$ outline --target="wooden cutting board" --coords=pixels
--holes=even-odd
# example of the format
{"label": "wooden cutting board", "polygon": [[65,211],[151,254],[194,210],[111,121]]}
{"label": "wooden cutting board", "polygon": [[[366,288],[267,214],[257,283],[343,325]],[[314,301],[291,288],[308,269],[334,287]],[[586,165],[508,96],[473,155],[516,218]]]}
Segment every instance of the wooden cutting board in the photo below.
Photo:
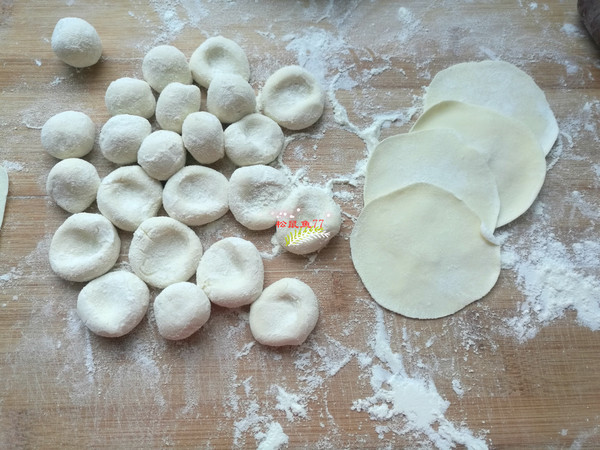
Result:
{"label": "wooden cutting board", "polygon": [[[567,291],[559,297],[598,301],[599,167],[597,127],[600,109],[598,52],[577,19],[575,2],[483,1],[397,2],[257,2],[129,1],[97,3],[78,0],[2,2],[0,12],[0,162],[10,173],[9,195],[0,244],[0,448],[106,447],[111,448],[254,448],[279,424],[291,448],[385,448],[445,446],[450,441],[438,440],[446,423],[460,436],[473,436],[492,448],[594,448],[600,441],[600,334],[581,323],[572,309],[546,323],[531,308],[564,287]],[[321,315],[317,328],[305,346],[272,350],[254,343],[247,324],[247,310],[229,311],[215,307],[205,328],[182,343],[164,342],[157,333],[152,313],[127,337],[111,340],[89,334],[73,310],[81,285],[60,280],[49,268],[47,253],[52,234],[68,215],[45,195],[45,179],[55,160],[40,147],[40,128],[50,116],[69,108],[86,112],[100,128],[108,118],[102,97],[110,81],[123,76],[141,77],[141,60],[148,49],[163,42],[178,46],[188,57],[206,37],[221,34],[235,40],[246,50],[252,69],[252,85],[258,90],[270,73],[283,65],[301,64],[316,75],[329,93],[324,119],[306,133],[291,133],[282,163],[311,183],[340,179],[332,186],[344,214],[342,232],[314,260],[285,254],[265,259],[265,286],[285,276],[297,277],[311,285],[320,299]],[[528,213],[499,232],[508,258],[495,289],[481,301],[448,318],[419,322],[377,309],[351,264],[348,237],[362,205],[362,185],[351,180],[358,162],[366,158],[368,127],[382,125],[381,138],[408,130],[418,115],[423,89],[435,73],[453,63],[491,58],[507,60],[529,73],[544,90],[560,124],[561,135],[547,162],[551,167],[538,201]],[[391,352],[404,368],[404,377],[427,386],[447,404],[428,434],[410,427],[416,422],[400,414],[378,421],[360,408],[361,401],[384,408],[370,383],[378,365],[391,372]],[[50,37],[58,18],[80,16],[96,26],[104,44],[103,60],[92,68],[76,71],[59,62],[50,50]],[[264,254],[271,252],[270,232],[248,232],[228,215],[222,220],[197,230],[205,248],[224,236],[238,235],[253,241]],[[85,159],[95,164],[102,177],[115,168],[95,149]],[[126,268],[129,233],[121,233],[123,248],[119,264]],[[223,161],[214,166],[229,176],[233,167]],[[409,393],[397,405],[415,400]]]}

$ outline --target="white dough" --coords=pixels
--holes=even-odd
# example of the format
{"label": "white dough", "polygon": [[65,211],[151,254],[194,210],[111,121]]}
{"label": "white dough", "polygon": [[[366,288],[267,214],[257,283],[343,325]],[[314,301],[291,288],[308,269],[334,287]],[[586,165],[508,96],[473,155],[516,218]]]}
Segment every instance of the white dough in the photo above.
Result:
{"label": "white dough", "polygon": [[145,118],[140,116],[127,114],[120,114],[112,117],[105,123],[101,130],[99,137],[99,146],[102,153],[106,159],[116,164],[122,165],[135,163],[137,160],[137,153],[143,140],[151,133],[152,129],[150,122]]}
{"label": "white dough", "polygon": [[192,75],[186,57],[180,50],[173,46],[169,45],[160,45],[150,50],[145,56],[142,62],[142,70],[143,76],[147,83],[155,90],[160,93],[169,83],[176,82],[182,83],[188,85],[192,83]]}
{"label": "white dough", "polygon": [[87,155],[92,149],[94,144],[96,132],[96,128],[91,118],[82,112],[72,111],[65,111],[55,115],[46,121],[41,130],[41,143],[45,150],[51,155],[60,159],[73,158],[77,158]]}
{"label": "white dough", "polygon": [[195,160],[201,164],[211,164],[224,157],[224,136],[222,124],[216,116],[204,111],[200,111],[189,114],[185,119],[182,126],[182,136],[185,148],[187,149]]}
{"label": "white dough", "polygon": [[120,270],[108,273],[91,281],[80,291],[77,301],[77,313],[86,326],[95,334],[106,337],[119,337],[125,335],[134,329],[142,320],[148,310],[150,294],[148,287],[138,276],[126,271]]}
{"label": "white dough", "polygon": [[60,60],[73,67],[80,68],[91,66],[97,63],[101,56],[102,52],[102,44],[99,36],[95,28],[88,22],[80,18],[70,17],[59,19],[54,29],[51,39],[51,46],[54,53]]}
{"label": "white dough", "polygon": [[52,270],[58,275],[66,280],[79,282],[88,281],[102,275],[112,268],[120,255],[120,240],[117,231],[110,221],[100,214],[86,213],[77,213],[67,218],[56,231],[51,241],[49,252],[49,259]]}
{"label": "white dough", "polygon": [[458,64],[441,71],[434,77],[424,96],[424,107],[425,111],[441,101],[452,100],[483,106],[522,122],[532,131],[545,154],[548,154],[558,136],[558,125],[544,93],[530,76],[512,64],[502,61],[488,61],[470,62]]}
{"label": "white dough", "polygon": [[158,180],[166,180],[178,171],[185,165],[186,157],[186,153],[181,136],[175,132],[167,130],[158,130],[153,132],[144,139],[138,151],[138,163],[146,172],[150,176]]}
{"label": "white dough", "polygon": [[159,333],[164,339],[177,340],[185,339],[190,336],[201,328],[209,320],[211,309],[211,305],[209,300],[203,290],[195,284],[188,282],[180,282],[168,286],[159,294],[155,298],[153,305],[154,314]]}
{"label": "white dough", "polygon": [[176,82],[169,84],[164,88],[159,97],[156,106],[156,119],[162,129],[169,130],[180,133],[182,132],[182,125],[186,117],[190,114],[199,111],[201,103],[201,96],[200,89],[194,85],[188,85]]}
{"label": "white dough", "polygon": [[500,210],[497,227],[505,225],[518,217],[528,209],[537,196],[544,182],[546,171],[546,166],[544,154],[531,131],[516,120],[484,107],[452,101],[437,104],[425,112],[414,125],[413,130],[448,128],[456,132],[462,140],[485,157],[496,181],[500,202]]}
{"label": "white dough", "polygon": [[277,215],[281,210],[281,204],[288,197],[290,189],[288,177],[282,172],[272,167],[264,165],[254,165],[236,169],[231,176],[229,182],[229,208],[237,221],[244,226],[252,230],[263,230],[274,226],[277,221]]}
{"label": "white dough", "polygon": [[207,91],[207,110],[218,118],[223,123],[227,124],[236,122],[245,116],[256,111],[256,99],[254,91],[248,82],[242,76],[235,74],[221,73],[215,75]]}
{"label": "white dough", "polygon": [[250,72],[248,60],[244,51],[238,44],[231,40],[220,36],[210,38],[205,41],[195,50],[190,59],[189,65],[194,79],[201,86],[208,88],[213,78],[218,75],[225,73],[237,74],[247,81],[249,80]]}
{"label": "white dough", "polygon": [[90,163],[84,160],[76,158],[69,158],[60,161],[51,169],[48,175],[46,183],[46,190],[48,194],[61,208],[71,213],[76,213],[81,212],[88,208],[95,200],[97,191],[100,184],[100,178],[95,167]]}
{"label": "white dough", "polygon": [[264,271],[262,259],[254,244],[246,240],[235,237],[229,237],[216,242],[207,249],[199,263],[196,276],[197,284],[204,290],[211,302],[223,307],[234,308],[252,303],[259,297],[263,289]]}
{"label": "white dough", "polygon": [[8,194],[9,182],[8,174],[7,173],[3,166],[0,166],[0,228],[1,228],[3,221],[6,203],[7,198]]}
{"label": "white dough", "polygon": [[285,140],[283,132],[277,123],[268,117],[258,113],[254,113],[246,116],[237,122],[233,123],[225,129],[224,138],[225,153],[232,162],[239,166],[247,166],[255,164],[268,164],[277,158],[283,149]]}
{"label": "white dough", "polygon": [[259,96],[259,110],[285,128],[292,130],[298,130],[306,128],[316,123],[323,113],[325,97],[323,90],[314,76],[300,66],[287,66],[278,70],[268,78]]}
{"label": "white dough", "polygon": [[193,276],[197,268],[202,252],[202,245],[199,238],[189,227],[174,219],[160,216],[148,219],[143,222],[134,233],[129,250],[129,261],[133,270],[142,280],[155,287],[164,288],[177,282],[186,281]]}
{"label": "white dough", "polygon": [[488,165],[485,157],[475,150],[467,146],[456,133],[448,129],[434,129],[392,136],[380,142],[371,154],[367,165],[364,189],[364,201],[365,205],[375,199],[393,191],[417,182],[433,184],[452,193],[477,213],[485,227],[486,234],[491,235],[495,230],[500,209],[500,201],[494,176]]}
{"label": "white dough", "polygon": [[228,210],[228,181],[226,177],[216,170],[207,167],[196,165],[191,165],[183,168],[170,178],[165,185],[163,193],[163,204],[166,211],[171,217],[189,226],[199,226],[213,221],[223,216]]}
{"label": "white dough", "polygon": [[99,211],[117,227],[126,231],[135,231],[144,220],[156,216],[161,206],[163,189],[161,183],[148,175],[144,171],[139,165],[121,167],[108,174],[101,182],[97,194],[97,203]]}
{"label": "white dough", "polygon": [[454,313],[487,294],[497,281],[500,271],[500,248],[484,239],[480,233],[480,219],[474,212],[452,194],[438,187],[428,184],[417,183],[375,199],[366,205],[355,224],[350,240],[352,260],[361,279],[374,300],[382,306],[394,312],[413,318],[425,319],[442,317]]}
{"label": "white dough", "polygon": [[271,346],[300,345],[305,341],[316,325],[319,314],[318,300],[312,289],[306,284],[294,278],[283,278],[266,287],[262,294],[250,307],[249,322],[251,331],[255,339],[261,344]]}
{"label": "white dough", "polygon": [[126,114],[137,115],[149,119],[154,115],[156,104],[155,98],[150,86],[146,81],[134,78],[124,77],[111,82],[106,91],[105,98],[105,103],[109,113],[112,117],[118,114]]}
{"label": "white dough", "polygon": [[[275,235],[277,242],[286,250],[292,253],[302,255],[321,250],[339,232],[341,225],[341,212],[339,207],[332,198],[329,192],[315,186],[303,186],[295,189],[281,205],[281,209],[288,215],[279,219],[287,224],[277,228]],[[311,228],[301,228],[303,220],[308,222]],[[286,238],[290,238],[292,233],[293,238],[288,246]],[[317,233],[312,233],[319,228],[323,229]],[[298,228],[291,227],[293,221]]]}

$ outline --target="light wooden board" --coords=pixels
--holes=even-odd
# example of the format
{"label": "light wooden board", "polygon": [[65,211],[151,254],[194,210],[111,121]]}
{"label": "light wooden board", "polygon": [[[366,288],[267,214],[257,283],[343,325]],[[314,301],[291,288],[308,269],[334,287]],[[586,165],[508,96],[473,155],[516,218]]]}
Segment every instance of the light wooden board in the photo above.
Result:
{"label": "light wooden board", "polygon": [[[348,238],[362,202],[361,185],[334,184],[344,215],[342,232],[314,261],[286,254],[265,261],[267,285],[284,276],[296,276],[311,285],[321,301],[321,319],[310,341],[298,349],[270,349],[252,344],[245,311],[230,312],[216,307],[206,328],[181,344],[166,342],[157,334],[152,312],[130,336],[110,341],[87,333],[73,310],[81,284],[63,282],[48,268],[47,253],[52,233],[68,215],[45,195],[45,176],[56,161],[41,149],[38,129],[51,115],[70,108],[87,112],[99,128],[108,118],[102,97],[109,82],[122,76],[141,76],[141,58],[156,43],[171,43],[188,55],[208,36],[222,34],[239,42],[249,55],[253,86],[258,90],[268,75],[283,65],[301,63],[332,87],[323,120],[305,135],[294,134],[282,161],[293,171],[305,168],[308,181],[320,183],[350,175],[366,154],[365,143],[350,129],[334,120],[334,105],[345,107],[350,122],[363,130],[385,115],[399,119],[383,128],[381,138],[408,130],[416,118],[423,88],[437,71],[454,63],[495,57],[513,62],[533,76],[546,93],[563,132],[548,160],[552,165],[538,202],[532,210],[502,231],[507,249],[530,237],[538,250],[543,242],[562,244],[570,256],[585,242],[598,242],[599,168],[597,129],[600,109],[598,52],[580,25],[573,2],[484,1],[394,2],[255,2],[129,1],[100,3],[78,1],[2,1],[0,17],[0,163],[7,168],[11,180],[5,218],[0,234],[0,448],[106,447],[111,448],[254,448],[271,422],[278,422],[289,439],[289,448],[391,448],[434,445],[423,433],[401,432],[403,417],[374,422],[366,412],[352,410],[354,402],[374,395],[369,382],[374,365],[380,364],[371,346],[378,322],[376,308],[352,267]],[[464,427],[494,448],[561,448],[576,445],[592,448],[600,441],[600,334],[580,325],[573,310],[547,324],[537,323],[535,314],[519,311],[530,294],[523,286],[518,271],[507,268],[488,297],[451,317],[433,321],[413,321],[384,311],[383,318],[393,351],[401,355],[410,378],[433,381],[439,395],[450,403],[444,417],[458,428]],[[76,71],[56,60],[48,42],[57,19],[67,16],[81,16],[96,26],[104,45],[103,61],[92,68]],[[198,230],[205,248],[222,236],[239,235],[253,240],[262,252],[270,252],[270,232],[247,232],[228,215],[224,220]],[[564,269],[597,278],[598,253],[591,252]],[[530,316],[537,336],[520,342],[508,319]],[[299,397],[306,415],[286,415],[278,387]],[[103,177],[113,169],[96,148],[85,158],[95,164]],[[125,264],[130,235],[122,232],[123,250],[120,264]],[[215,166],[229,175],[233,167],[222,162]],[[528,249],[520,247],[517,256],[526,258]]]}

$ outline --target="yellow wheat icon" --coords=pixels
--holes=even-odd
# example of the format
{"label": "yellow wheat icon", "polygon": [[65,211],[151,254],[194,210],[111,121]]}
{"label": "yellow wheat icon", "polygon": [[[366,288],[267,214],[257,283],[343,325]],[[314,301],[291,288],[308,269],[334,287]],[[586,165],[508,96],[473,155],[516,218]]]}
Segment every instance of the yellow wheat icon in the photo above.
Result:
{"label": "yellow wheat icon", "polygon": [[307,228],[309,227],[304,227],[295,231],[291,231],[285,238],[285,246],[291,246],[298,245],[304,243],[314,240],[323,238],[325,239],[329,237],[330,233],[325,231],[322,227],[315,227]]}

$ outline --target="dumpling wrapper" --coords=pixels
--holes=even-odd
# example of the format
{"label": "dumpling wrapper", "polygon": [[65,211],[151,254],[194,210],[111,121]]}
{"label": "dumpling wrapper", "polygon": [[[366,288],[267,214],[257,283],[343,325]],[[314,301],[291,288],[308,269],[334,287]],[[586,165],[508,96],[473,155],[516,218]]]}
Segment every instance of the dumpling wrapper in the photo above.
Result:
{"label": "dumpling wrapper", "polygon": [[454,100],[486,107],[522,122],[532,131],[545,155],[549,153],[558,136],[558,124],[544,93],[529,75],[512,64],[502,61],[487,60],[479,62],[467,62],[454,65],[437,73],[427,89],[424,98],[424,111],[443,101]]}
{"label": "dumpling wrapper", "polygon": [[469,147],[452,130],[436,129],[392,136],[379,143],[372,153],[367,164],[364,189],[364,201],[365,205],[377,198],[396,190],[418,182],[422,182],[432,184],[450,192],[463,201],[481,218],[487,236],[491,236],[496,227],[500,208],[500,201],[494,176],[485,159],[479,152]]}
{"label": "dumpling wrapper", "polygon": [[486,295],[497,281],[500,271],[500,248],[483,238],[480,232],[480,218],[460,200],[450,193],[431,184],[417,183],[378,198],[366,205],[355,224],[350,240],[352,259],[355,267],[366,288],[376,302],[385,308],[408,317],[422,319],[438,318],[452,314]]}
{"label": "dumpling wrapper", "polygon": [[517,218],[529,208],[536,198],[545,180],[546,170],[545,156],[531,131],[520,122],[484,107],[453,101],[448,101],[437,104],[426,111],[413,126],[412,131],[435,129],[450,129],[456,132],[464,142],[484,155],[496,181],[500,202],[500,210],[497,227],[503,226]]}

